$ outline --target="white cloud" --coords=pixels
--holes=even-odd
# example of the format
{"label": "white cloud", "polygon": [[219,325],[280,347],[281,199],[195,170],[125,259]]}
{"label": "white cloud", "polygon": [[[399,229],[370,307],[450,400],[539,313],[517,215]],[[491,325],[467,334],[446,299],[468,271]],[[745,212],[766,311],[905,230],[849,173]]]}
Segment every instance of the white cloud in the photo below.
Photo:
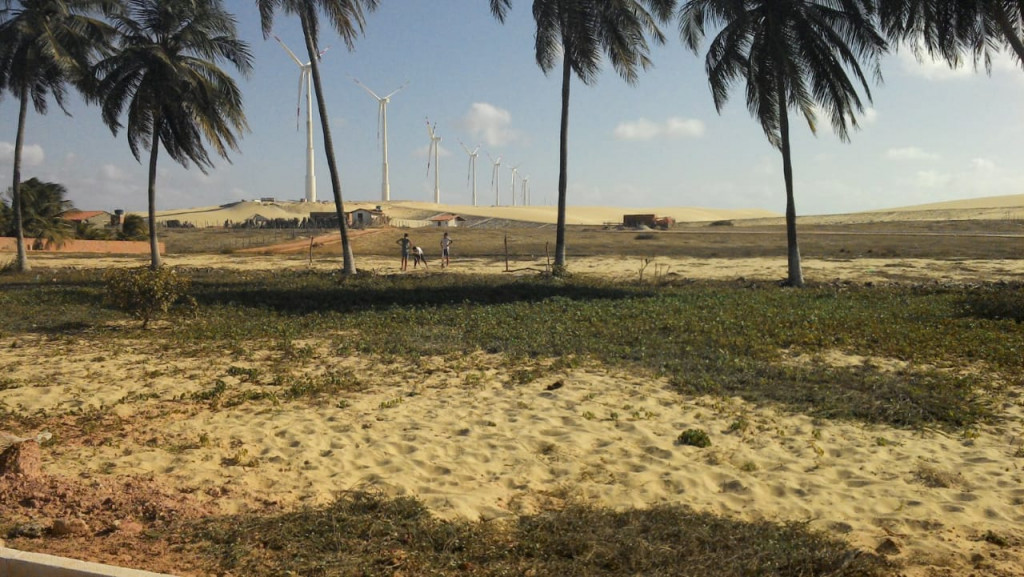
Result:
{"label": "white cloud", "polygon": [[[431,162],[433,161],[433,155],[430,151],[430,146],[428,144],[414,150],[413,155],[418,158],[428,158],[428,154]],[[438,155],[439,159],[449,157],[452,153],[440,143],[438,146]]]}
{"label": "white cloud", "polygon": [[674,117],[666,120],[666,135],[674,137],[699,137],[703,135],[705,131],[705,126],[702,121],[695,119],[689,119]]}
{"label": "white cloud", "polygon": [[[23,167],[27,167],[38,166],[42,164],[45,158],[44,151],[40,145],[23,145],[21,159]],[[8,142],[0,142],[0,161],[7,162],[13,162],[14,156],[14,145]]]}
{"label": "white cloud", "polygon": [[701,137],[705,131],[705,125],[701,120],[676,117],[671,117],[659,123],[643,118],[634,121],[620,122],[614,130],[614,136],[621,140],[646,141],[664,137],[670,138]]}
{"label": "white cloud", "polygon": [[989,172],[995,170],[996,166],[995,162],[989,159],[981,158],[975,158],[970,161],[970,165],[974,170],[981,171]]}
{"label": "white cloud", "polygon": [[927,152],[917,147],[903,147],[890,149],[886,151],[886,158],[897,160],[933,160],[938,158],[938,155]]}
{"label": "white cloud", "polygon": [[876,123],[878,118],[878,114],[877,110],[872,107],[869,107],[864,109],[863,115],[859,118],[859,122],[864,125],[871,125]]}
{"label": "white cloud", "polygon": [[918,187],[930,189],[945,187],[953,181],[952,175],[935,171],[920,171],[915,174],[915,183]]}
{"label": "white cloud", "polygon": [[511,128],[511,114],[506,110],[487,103],[473,103],[461,120],[461,125],[476,139],[482,140],[487,146],[502,146],[519,139],[518,132]]}
{"label": "white cloud", "polygon": [[[903,71],[913,76],[922,77],[926,79],[940,81],[970,78],[986,71],[984,61],[980,61],[975,65],[973,54],[963,54],[961,63],[957,67],[953,68],[944,60],[932,56],[923,49],[919,51],[919,56],[915,55],[913,50],[904,50],[897,55]],[[1008,72],[1015,75],[1019,73],[1018,65],[1014,58],[1005,52],[997,52],[993,57],[991,67],[993,72]]]}
{"label": "white cloud", "polygon": [[98,176],[101,181],[124,182],[131,180],[127,173],[115,165],[109,164],[105,164],[100,167]]}

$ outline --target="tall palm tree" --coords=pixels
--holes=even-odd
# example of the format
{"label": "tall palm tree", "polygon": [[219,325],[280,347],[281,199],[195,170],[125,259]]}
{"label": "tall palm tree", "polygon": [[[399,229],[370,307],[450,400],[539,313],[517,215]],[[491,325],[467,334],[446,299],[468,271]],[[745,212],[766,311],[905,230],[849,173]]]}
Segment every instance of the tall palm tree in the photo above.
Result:
{"label": "tall palm tree", "polygon": [[379,0],[256,0],[260,14],[264,39],[271,34],[274,15],[278,11],[299,17],[309,60],[331,181],[343,252],[343,274],[356,274],[354,257],[349,239],[347,222],[345,218],[339,170],[337,166],[330,126],[320,75],[318,42],[319,36],[319,14],[323,12],[336,32],[340,35],[348,48],[353,50],[355,40],[363,31],[365,24],[365,13],[376,9]]}
{"label": "tall palm tree", "polygon": [[849,141],[849,127],[857,127],[855,113],[863,111],[863,104],[847,72],[852,72],[870,102],[870,87],[861,65],[862,60],[873,69],[875,78],[881,80],[880,59],[887,45],[875,26],[872,0],[688,0],[679,11],[681,38],[694,52],[698,52],[707,28],[720,30],[709,46],[705,64],[716,108],[721,112],[733,84],[741,79],[746,80],[746,100],[749,111],[760,123],[771,144],[781,151],[786,189],[786,220],[788,255],[788,285],[804,286],[797,236],[790,140],[789,109],[794,108],[804,116],[813,133],[817,120],[816,108],[828,116],[834,132],[844,141]]}
{"label": "tall palm tree", "polygon": [[103,120],[115,135],[121,127],[120,117],[126,110],[128,143],[135,158],[141,162],[142,149],[147,149],[149,156],[148,192],[148,219],[151,250],[151,267],[155,270],[161,266],[156,223],[156,181],[158,156],[161,143],[171,158],[186,168],[191,162],[204,172],[212,165],[204,140],[223,158],[227,159],[228,149],[237,150],[238,133],[247,130],[240,91],[231,77],[218,67],[218,61],[227,61],[244,75],[251,71],[251,56],[247,44],[237,38],[235,18],[223,8],[220,0],[126,0],[124,10],[110,17],[118,33],[118,51],[95,65],[97,98],[101,104]]}
{"label": "tall palm tree", "polygon": [[[568,119],[571,79],[574,73],[586,86],[595,82],[600,71],[602,52],[607,55],[613,67],[626,82],[632,85],[636,83],[638,68],[647,69],[651,64],[646,36],[650,35],[655,42],[664,43],[664,37],[657,25],[672,17],[676,4],[675,0],[534,0],[533,13],[537,28],[535,44],[536,60],[541,69],[547,74],[561,63],[562,75],[558,201],[554,274],[564,274],[566,264],[566,244],[565,239],[566,219],[568,136]],[[492,10],[497,15],[503,14],[501,3],[492,2]]]}
{"label": "tall palm tree", "polygon": [[5,0],[0,5],[0,92],[9,91],[19,103],[18,124],[13,160],[12,209],[17,241],[16,270],[26,271],[30,268],[26,252],[21,197],[21,165],[29,101],[40,115],[47,113],[49,96],[66,113],[67,84],[81,84],[90,61],[104,44],[111,28],[102,20],[95,17],[108,3],[103,0]]}
{"label": "tall palm tree", "polygon": [[1024,0],[879,0],[879,16],[886,32],[892,41],[908,41],[913,49],[923,48],[933,55],[940,57],[953,66],[959,65],[966,54],[972,53],[976,65],[980,60],[990,70],[993,51],[1007,46],[1020,63],[1024,66],[1024,30]]}

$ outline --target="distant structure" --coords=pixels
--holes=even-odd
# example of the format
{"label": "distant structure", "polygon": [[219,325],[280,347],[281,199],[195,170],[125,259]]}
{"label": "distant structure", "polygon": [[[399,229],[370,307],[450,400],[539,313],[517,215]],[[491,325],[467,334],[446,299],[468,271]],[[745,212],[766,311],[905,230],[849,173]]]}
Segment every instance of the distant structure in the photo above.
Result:
{"label": "distant structure", "polygon": [[429,220],[432,224],[438,227],[457,227],[459,222],[463,222],[466,220],[462,217],[451,213],[444,213],[433,216]]}
{"label": "distant structure", "polygon": [[[306,92],[306,104],[307,112],[306,119],[307,147],[305,193],[305,202],[316,202],[316,188],[314,166],[313,129],[311,81],[311,62],[303,64],[291,50],[275,35],[274,37],[284,49],[300,69],[299,91],[298,97],[301,102],[303,88]],[[301,112],[301,104],[297,108],[297,120]],[[323,49],[318,55],[318,59],[327,51]]]}
{"label": "distant structure", "polygon": [[476,160],[480,147],[478,146],[471,152],[465,144],[460,141],[460,144],[469,157],[469,164],[467,176],[467,179],[472,181],[472,206],[478,206],[477,196]]}
{"label": "distant structure", "polygon": [[651,228],[668,229],[675,225],[675,219],[669,216],[659,217],[654,214],[628,214],[623,216],[623,226],[627,228]]}
{"label": "distant structure", "polygon": [[382,170],[381,201],[386,202],[390,201],[389,167],[388,162],[387,108],[390,98],[403,89],[404,89],[408,82],[390,93],[382,97],[379,96],[369,88],[363,84],[357,79],[353,78],[354,82],[362,88],[378,101],[378,138],[381,142],[382,148]]}
{"label": "distant structure", "polygon": [[434,200],[435,204],[440,204],[439,164],[439,146],[442,138],[436,135],[436,121],[433,126],[427,119],[428,134],[431,140],[428,151],[428,163],[427,170],[428,176],[430,169],[430,153],[433,152],[434,174]]}

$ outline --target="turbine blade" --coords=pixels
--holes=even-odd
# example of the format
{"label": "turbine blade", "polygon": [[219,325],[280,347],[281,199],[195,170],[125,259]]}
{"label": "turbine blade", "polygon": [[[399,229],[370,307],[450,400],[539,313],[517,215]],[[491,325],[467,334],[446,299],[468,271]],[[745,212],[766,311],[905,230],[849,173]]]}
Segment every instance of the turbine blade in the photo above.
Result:
{"label": "turbine blade", "polygon": [[300,126],[301,110],[301,105],[303,90],[303,86],[308,74],[307,70],[303,68],[302,72],[300,72],[298,88],[297,101],[297,120],[296,118],[297,132]]}
{"label": "turbine blade", "polygon": [[403,85],[393,91],[384,97],[386,99],[396,94],[405,88],[409,83],[409,81],[406,81]]}
{"label": "turbine blade", "polygon": [[274,37],[278,42],[290,56],[297,65],[301,67],[306,66],[298,58],[284,43],[278,36],[274,35]]}
{"label": "turbine blade", "polygon": [[382,138],[383,116],[384,109],[384,105],[385,105],[383,101],[379,101],[378,114],[377,128],[377,132],[378,144],[381,144]]}
{"label": "turbine blade", "polygon": [[352,78],[355,83],[361,87],[367,92],[374,98],[381,102],[382,98],[365,85],[361,83],[358,79]]}

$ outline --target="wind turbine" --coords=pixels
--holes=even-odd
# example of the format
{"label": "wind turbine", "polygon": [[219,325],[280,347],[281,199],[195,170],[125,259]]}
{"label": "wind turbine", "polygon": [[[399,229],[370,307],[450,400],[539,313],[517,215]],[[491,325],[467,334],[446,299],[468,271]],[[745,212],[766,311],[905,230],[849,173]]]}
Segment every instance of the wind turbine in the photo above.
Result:
{"label": "wind turbine", "polygon": [[491,161],[493,166],[492,169],[492,178],[491,185],[495,193],[495,206],[500,206],[499,197],[499,186],[500,186],[498,177],[499,173],[499,168],[503,157],[499,156],[495,159],[487,153],[488,157]]}
{"label": "wind turbine", "polygon": [[472,202],[473,206],[477,206],[477,184],[475,163],[478,153],[480,147],[478,146],[471,152],[465,144],[460,141],[460,144],[469,157],[469,161],[467,178],[472,181]]}
{"label": "wind turbine", "polygon": [[[316,187],[314,165],[313,132],[311,79],[311,66],[310,62],[303,63],[283,42],[278,36],[274,35],[274,37],[297,65],[300,69],[298,92],[298,98],[300,103],[305,83],[307,116],[306,120],[307,136],[307,148],[305,194],[305,202],[316,202]],[[297,120],[301,112],[301,106],[297,104]],[[318,53],[319,59],[327,50],[326,48]]]}
{"label": "wind turbine", "polygon": [[523,205],[526,206],[530,205],[529,189],[528,185],[530,177],[528,175],[522,179],[522,193]]}
{"label": "wind turbine", "polygon": [[442,140],[442,137],[436,135],[436,123],[431,125],[428,118],[427,122],[428,134],[431,141],[428,151],[428,158],[427,173],[429,176],[430,166],[430,152],[433,151],[435,180],[434,185],[434,200],[435,204],[440,204],[439,170],[438,155],[439,145]]}
{"label": "wind turbine", "polygon": [[518,174],[518,169],[521,164],[511,167],[512,178],[511,183],[511,190],[512,206],[516,206],[516,191],[515,186],[516,182],[516,178]]}
{"label": "wind turbine", "polygon": [[395,90],[383,97],[379,96],[369,88],[363,84],[357,79],[353,78],[354,82],[365,90],[374,98],[378,101],[378,138],[382,144],[382,168],[381,201],[386,202],[390,202],[390,192],[388,158],[387,119],[387,105],[390,101],[390,97],[396,94],[407,86],[407,82]]}

